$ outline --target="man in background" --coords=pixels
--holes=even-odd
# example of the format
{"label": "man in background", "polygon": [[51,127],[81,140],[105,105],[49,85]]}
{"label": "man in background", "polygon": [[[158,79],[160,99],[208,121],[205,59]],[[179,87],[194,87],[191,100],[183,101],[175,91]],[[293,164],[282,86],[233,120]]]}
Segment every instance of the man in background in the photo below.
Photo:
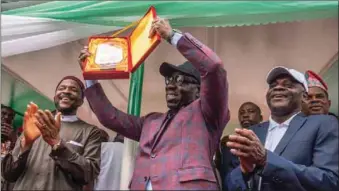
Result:
{"label": "man in background", "polygon": [[[10,107],[1,104],[1,163],[6,154],[13,150],[17,137],[16,131],[13,127],[13,124],[15,116],[15,111]],[[1,190],[12,190],[13,184],[12,184],[1,177]]]}
{"label": "man in background", "polygon": [[16,130],[13,128],[13,124],[15,116],[15,111],[10,107],[1,104],[1,141],[2,145],[1,152],[8,152],[13,149],[15,143],[17,138]]}
{"label": "man in background", "polygon": [[331,104],[331,100],[329,98],[328,91],[328,87],[325,81],[318,75],[314,72],[310,70],[307,70],[305,74],[306,79],[308,84],[309,91],[308,92],[308,96],[303,105],[303,112],[307,115],[317,115],[321,114],[328,115]]}
{"label": "man in background", "polygon": [[[237,157],[231,154],[229,148],[225,145],[228,140],[228,135],[224,137],[223,137],[220,144],[220,151],[217,152],[216,160],[216,164],[217,168],[218,169],[220,174],[221,180],[225,180],[224,179],[227,173],[228,172],[239,165],[239,161]],[[244,102],[240,107],[238,111],[238,119],[240,124],[242,128],[248,128],[251,126],[258,124],[262,122],[263,118],[261,110],[259,106],[252,102]],[[227,190],[227,185],[223,185],[223,190]]]}

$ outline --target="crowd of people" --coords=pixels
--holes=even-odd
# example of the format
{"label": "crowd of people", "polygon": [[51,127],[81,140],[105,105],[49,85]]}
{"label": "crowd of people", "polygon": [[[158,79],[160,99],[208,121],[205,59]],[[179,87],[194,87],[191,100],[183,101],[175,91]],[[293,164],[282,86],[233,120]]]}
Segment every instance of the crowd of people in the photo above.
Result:
{"label": "crowd of people", "polygon": [[[127,114],[114,107],[108,100],[100,83],[95,80],[86,80],[84,85],[80,79],[73,76],[65,76],[56,86],[54,101],[56,108],[55,112],[40,109],[35,103],[28,103],[22,127],[22,134],[18,137],[12,126],[15,113],[11,108],[1,105],[1,139],[6,152],[2,152],[2,190],[115,190],[120,186],[109,184],[114,175],[111,170],[121,166],[106,162],[114,155],[107,152],[109,138],[105,131],[78,118],[76,112],[86,97],[92,110],[102,125],[118,133],[114,141],[122,145],[124,137],[140,142],[135,161],[135,167],[129,186],[130,190],[177,190],[280,191],[312,191],[316,190],[331,191],[338,189],[338,118],[329,112],[330,104],[327,84],[315,73],[307,70],[304,74],[296,70],[283,67],[275,67],[268,73],[266,82],[268,87],[266,98],[270,113],[269,119],[264,121],[260,106],[249,101],[242,104],[238,110],[239,127],[230,135],[221,138],[223,131],[230,119],[227,73],[220,58],[209,48],[191,35],[173,29],[167,20],[159,18],[153,22],[150,35],[158,34],[180,52],[188,60],[179,66],[165,62],[161,64],[159,71],[164,78],[168,111],[164,113],[155,112],[139,117]],[[79,55],[79,64],[90,55],[86,46]]]}

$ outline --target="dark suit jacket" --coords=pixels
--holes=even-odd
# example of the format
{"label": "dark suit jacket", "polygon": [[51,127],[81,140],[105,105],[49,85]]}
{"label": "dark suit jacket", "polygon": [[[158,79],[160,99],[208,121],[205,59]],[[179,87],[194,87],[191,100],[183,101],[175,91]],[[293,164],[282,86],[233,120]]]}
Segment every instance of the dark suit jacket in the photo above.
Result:
{"label": "dark suit jacket", "polygon": [[212,157],[216,150],[223,130],[229,120],[228,101],[228,84],[226,78],[226,72],[219,57],[211,50],[189,34],[185,34],[178,42],[177,47],[181,54],[199,70],[201,75],[201,83],[200,98],[183,108],[178,112],[165,131],[162,124],[167,114],[161,113],[151,113],[141,118],[126,114],[113,107],[105,95],[100,84],[96,84],[86,89],[85,94],[93,111],[104,126],[113,130],[126,137],[140,142],[139,147],[139,152],[136,158],[135,167],[132,179],[130,185],[131,190],[144,190],[146,183],[150,178],[153,190],[183,189],[216,190],[217,186],[216,179],[213,172],[212,165]]}
{"label": "dark suit jacket", "polygon": [[[312,115],[307,117],[300,113],[292,120],[288,129],[276,148],[273,152],[267,151],[267,163],[260,175],[262,178],[262,191],[331,191],[338,190],[338,121],[333,116],[325,115]],[[247,190],[244,181],[239,166],[228,174],[225,180],[229,190]],[[269,122],[265,122],[251,127],[263,144],[265,143]]]}
{"label": "dark suit jacket", "polygon": [[[230,150],[226,145],[226,143],[227,141],[224,141],[224,142],[220,144],[220,149],[216,154],[217,158],[216,162],[216,166],[220,174],[221,180],[224,180],[227,174],[230,172],[240,164],[237,156],[233,155],[230,151]],[[227,186],[225,181],[222,181],[222,189],[223,191],[227,191]],[[228,134],[226,137],[222,139],[222,141],[226,138],[228,140]]]}

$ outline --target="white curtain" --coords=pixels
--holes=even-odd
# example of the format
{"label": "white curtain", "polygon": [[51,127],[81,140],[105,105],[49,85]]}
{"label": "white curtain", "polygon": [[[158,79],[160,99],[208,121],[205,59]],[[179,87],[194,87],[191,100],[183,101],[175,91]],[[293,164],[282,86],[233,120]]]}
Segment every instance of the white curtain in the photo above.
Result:
{"label": "white curtain", "polygon": [[40,50],[52,47],[91,36],[119,29],[121,27],[92,25],[77,23],[67,22],[58,20],[41,18],[25,17],[19,16],[1,15],[1,54],[2,57],[6,57],[19,54]]}

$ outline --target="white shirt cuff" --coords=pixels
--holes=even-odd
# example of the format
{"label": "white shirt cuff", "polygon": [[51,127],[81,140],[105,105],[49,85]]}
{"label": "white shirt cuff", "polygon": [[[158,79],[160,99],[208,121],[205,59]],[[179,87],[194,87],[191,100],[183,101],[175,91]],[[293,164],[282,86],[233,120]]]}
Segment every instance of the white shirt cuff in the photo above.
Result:
{"label": "white shirt cuff", "polygon": [[86,88],[88,88],[97,83],[99,82],[96,80],[85,80]]}
{"label": "white shirt cuff", "polygon": [[171,44],[176,47],[177,47],[178,42],[181,38],[183,35],[177,32],[175,32],[171,40]]}

